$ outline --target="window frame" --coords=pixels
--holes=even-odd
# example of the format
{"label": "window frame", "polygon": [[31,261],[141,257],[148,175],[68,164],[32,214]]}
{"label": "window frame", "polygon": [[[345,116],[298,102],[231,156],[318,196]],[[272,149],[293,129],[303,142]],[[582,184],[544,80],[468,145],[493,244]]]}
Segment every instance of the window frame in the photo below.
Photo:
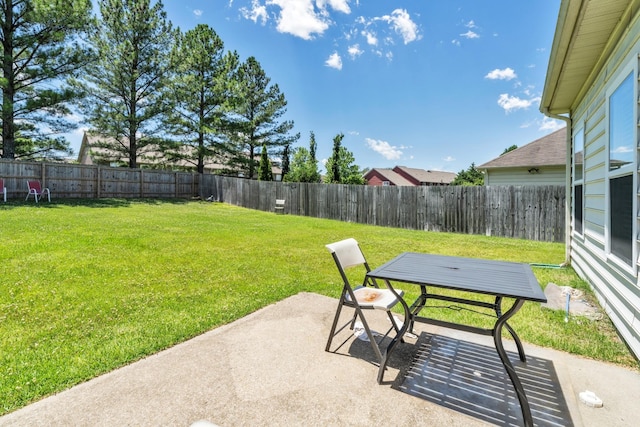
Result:
{"label": "window frame", "polygon": [[[584,126],[582,123],[578,130],[574,132],[572,143],[572,170],[574,179],[573,180],[573,209],[572,213],[573,231],[579,235],[584,237],[584,221],[585,205],[584,201],[585,163],[585,137]],[[576,161],[576,155],[582,151],[582,160],[581,173],[579,179],[577,173],[578,167]],[[577,192],[580,191],[580,206],[577,206]],[[579,207],[580,217],[579,228],[578,230],[577,212]],[[580,148],[578,145],[577,141],[580,141]]]}
{"label": "window frame", "polygon": [[[636,238],[637,232],[637,222],[635,213],[637,209],[637,191],[633,191],[637,186],[637,167],[638,161],[637,157],[638,125],[638,87],[637,83],[638,69],[638,60],[635,59],[622,68],[617,76],[612,79],[606,90],[606,127],[607,131],[606,140],[606,161],[604,174],[605,182],[605,249],[607,259],[633,275],[637,275],[637,242]],[[632,87],[631,92],[631,116],[633,120],[630,137],[633,149],[632,159],[630,163],[617,168],[611,169],[611,157],[613,125],[614,121],[611,112],[611,100],[626,81],[630,79]],[[613,205],[611,186],[617,178],[623,178],[632,175],[632,204],[630,221],[631,225],[631,234],[629,238],[631,258],[628,262],[619,252],[614,252],[612,229]]]}

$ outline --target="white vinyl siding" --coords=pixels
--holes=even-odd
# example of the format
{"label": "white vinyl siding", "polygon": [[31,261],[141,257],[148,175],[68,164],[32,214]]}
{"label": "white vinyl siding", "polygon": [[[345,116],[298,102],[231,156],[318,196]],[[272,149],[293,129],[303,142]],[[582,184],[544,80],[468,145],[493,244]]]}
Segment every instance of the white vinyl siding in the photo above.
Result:
{"label": "white vinyl siding", "polygon": [[529,173],[527,168],[511,168],[489,169],[485,174],[484,186],[514,185],[520,186],[531,185],[565,185],[566,168],[563,166],[540,166],[537,173]]}
{"label": "white vinyl siding", "polygon": [[[583,220],[583,235],[572,234],[570,253],[572,265],[581,277],[589,281],[603,307],[635,355],[640,358],[640,289],[637,271],[638,244],[636,238],[639,232],[637,211],[638,213],[637,143],[638,59],[640,52],[640,22],[636,16],[628,28],[625,37],[613,51],[593,83],[571,113],[572,123],[572,135],[584,129],[583,200],[584,205]],[[632,163],[625,168],[609,170],[609,98],[630,73],[633,77],[633,109],[634,125],[632,129],[634,136]],[[632,266],[611,252],[610,235],[610,179],[630,174],[633,178],[633,188],[629,195],[633,204]]]}

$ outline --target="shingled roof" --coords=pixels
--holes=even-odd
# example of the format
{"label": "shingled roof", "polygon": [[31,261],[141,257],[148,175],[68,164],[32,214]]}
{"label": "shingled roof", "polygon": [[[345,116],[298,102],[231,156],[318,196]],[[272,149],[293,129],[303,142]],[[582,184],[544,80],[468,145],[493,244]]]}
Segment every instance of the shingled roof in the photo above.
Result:
{"label": "shingled roof", "polygon": [[392,185],[399,186],[411,186],[415,185],[391,169],[373,168],[364,175],[365,179],[369,180],[373,176],[377,174],[384,181],[389,181]]}
{"label": "shingled roof", "polygon": [[502,155],[477,167],[479,169],[509,168],[514,167],[560,166],[566,165],[566,127]]}
{"label": "shingled roof", "polygon": [[455,178],[457,174],[452,172],[419,169],[415,168],[410,168],[402,166],[396,166],[393,170],[410,180],[415,179],[414,185],[444,184],[450,184]]}

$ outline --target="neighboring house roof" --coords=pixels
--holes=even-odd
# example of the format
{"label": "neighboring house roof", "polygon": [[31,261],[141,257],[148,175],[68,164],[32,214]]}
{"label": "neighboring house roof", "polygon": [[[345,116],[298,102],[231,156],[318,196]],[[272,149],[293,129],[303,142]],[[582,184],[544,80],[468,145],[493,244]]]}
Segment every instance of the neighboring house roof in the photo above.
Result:
{"label": "neighboring house roof", "polygon": [[[87,165],[116,163],[121,164],[128,164],[129,159],[121,153],[99,146],[105,142],[117,143],[113,138],[90,134],[85,131],[82,141],[78,157],[78,163]],[[137,160],[139,165],[152,166],[161,166],[169,168],[173,167],[184,169],[195,169],[195,165],[191,162],[183,160],[168,160],[163,152],[159,149],[157,145],[149,144],[139,151]],[[205,171],[218,171],[226,168],[223,164],[210,161],[205,161]],[[128,140],[124,143],[128,144]]]}
{"label": "neighboring house roof", "polygon": [[558,23],[554,37],[540,108],[543,113],[560,114],[571,112],[589,89],[613,50],[628,30],[637,8],[630,7],[630,0],[602,0],[582,1],[562,0],[558,17]]}
{"label": "neighboring house roof", "polygon": [[456,173],[441,171],[427,170],[400,166],[396,166],[393,170],[411,181],[416,185],[443,184],[449,184],[454,180],[457,175]]}
{"label": "neighboring house roof", "polygon": [[382,181],[388,181],[391,185],[400,186],[442,185],[450,184],[456,178],[456,173],[440,171],[436,171],[405,167],[401,166],[396,166],[392,169],[384,168],[374,168],[368,171],[363,177],[369,182],[375,177]]}
{"label": "neighboring house roof", "polygon": [[514,168],[519,167],[560,166],[566,165],[566,127],[559,130],[516,149],[506,153],[492,160],[477,167],[479,169]]}
{"label": "neighboring house roof", "polygon": [[373,168],[367,172],[363,177],[368,181],[376,175],[381,181],[389,181],[390,185],[401,186],[411,186],[415,185],[391,169]]}

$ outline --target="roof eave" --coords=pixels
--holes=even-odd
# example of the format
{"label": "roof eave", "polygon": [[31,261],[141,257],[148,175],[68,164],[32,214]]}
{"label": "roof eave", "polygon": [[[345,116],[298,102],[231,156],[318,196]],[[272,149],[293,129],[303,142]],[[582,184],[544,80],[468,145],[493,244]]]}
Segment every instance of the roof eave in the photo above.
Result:
{"label": "roof eave", "polygon": [[[589,29],[602,24],[591,19],[587,21],[583,19],[590,2],[585,0],[562,0],[561,2],[557,25],[549,61],[542,98],[540,104],[540,111],[547,115],[557,115],[571,112],[589,89],[620,39],[622,38],[640,5],[640,0],[630,0],[624,9],[619,9],[621,18],[609,25],[609,37],[601,49],[592,49],[583,51],[590,56],[583,56],[578,59],[593,64],[586,77],[579,77],[583,80],[581,85],[574,87],[569,92],[562,82],[577,77],[565,75],[569,58],[577,38],[577,34],[581,31],[585,32]],[[560,99],[558,92],[560,87],[563,87],[564,93]],[[577,58],[572,58],[574,64]]]}

